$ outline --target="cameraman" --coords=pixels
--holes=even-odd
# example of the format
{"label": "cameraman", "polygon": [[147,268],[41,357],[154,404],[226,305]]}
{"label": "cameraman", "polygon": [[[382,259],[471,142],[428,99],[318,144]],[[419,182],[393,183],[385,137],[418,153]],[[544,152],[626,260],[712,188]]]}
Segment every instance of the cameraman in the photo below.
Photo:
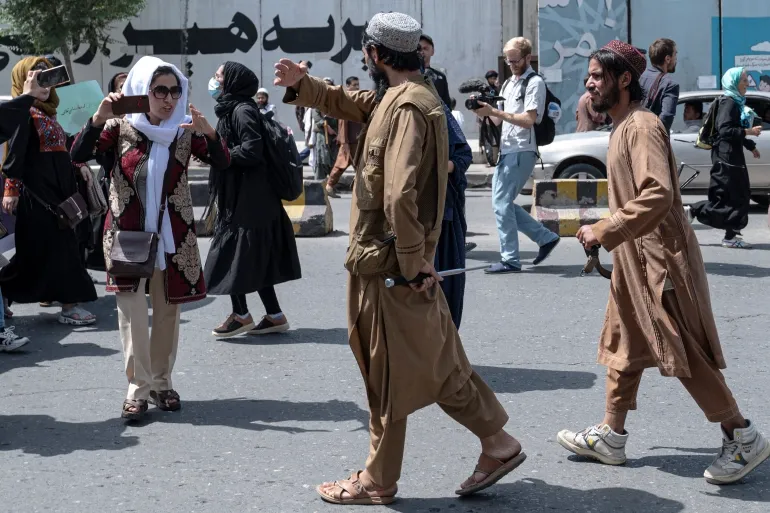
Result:
{"label": "cameraman", "polygon": [[[500,147],[501,157],[493,177],[493,202],[501,248],[501,261],[491,266],[485,272],[492,274],[521,272],[518,235],[519,229],[539,246],[539,252],[532,264],[537,265],[548,257],[559,241],[559,237],[530,216],[522,207],[513,203],[533,172],[537,154],[537,147],[533,127],[544,116],[546,91],[545,83],[530,66],[532,49],[531,42],[522,36],[508,40],[503,50],[513,75],[503,86],[500,94],[504,99],[504,112],[480,101],[481,108],[473,111],[478,117],[491,117],[497,125],[503,123]],[[523,88],[524,81],[532,74],[525,92]]]}

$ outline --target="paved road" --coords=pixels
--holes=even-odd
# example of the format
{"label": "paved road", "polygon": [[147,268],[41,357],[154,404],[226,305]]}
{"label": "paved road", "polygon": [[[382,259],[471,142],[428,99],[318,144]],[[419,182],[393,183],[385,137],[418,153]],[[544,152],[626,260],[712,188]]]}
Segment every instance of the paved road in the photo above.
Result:
{"label": "paved road", "polygon": [[[208,331],[230,311],[227,298],[211,298],[184,309],[175,384],[184,399],[184,410],[170,415],[153,410],[144,425],[127,425],[117,418],[125,389],[113,296],[100,297],[93,310],[101,316],[97,327],[73,331],[57,324],[52,313],[35,305],[15,306],[17,330],[33,338],[26,353],[0,356],[0,469],[0,510],[16,512],[305,512],[337,511],[316,498],[312,487],[323,480],[341,478],[362,465],[367,449],[367,416],[360,376],[346,343],[343,256],[347,240],[341,232],[327,238],[299,241],[305,279],[279,287],[279,297],[295,329],[289,335],[214,342]],[[559,428],[580,429],[602,417],[604,370],[594,361],[609,283],[597,276],[578,278],[585,256],[574,239],[565,239],[549,262],[521,274],[492,278],[476,272],[469,278],[462,336],[470,359],[495,390],[511,416],[508,427],[522,442],[530,458],[518,471],[489,492],[471,500],[455,500],[452,492],[473,468],[479,449],[473,437],[432,406],[412,415],[399,500],[392,508],[399,512],[494,513],[506,511],[611,512],[765,512],[770,501],[770,464],[738,486],[714,488],[700,477],[720,442],[718,428],[708,423],[677,382],[648,371],[640,391],[639,411],[629,417],[629,463],[622,468],[609,468],[570,457],[553,441]],[[745,237],[759,244],[753,252],[719,248],[720,233],[697,226],[708,271],[714,306],[729,365],[726,374],[745,413],[770,435],[768,360],[770,321],[770,239],[765,216],[757,209]],[[495,261],[497,245],[488,191],[470,193],[468,204],[472,240],[480,244],[472,258],[485,262]],[[334,201],[337,228],[346,231],[348,198]],[[537,248],[527,240],[522,245],[524,258],[530,262]],[[256,312],[262,312],[255,295],[249,298]]]}

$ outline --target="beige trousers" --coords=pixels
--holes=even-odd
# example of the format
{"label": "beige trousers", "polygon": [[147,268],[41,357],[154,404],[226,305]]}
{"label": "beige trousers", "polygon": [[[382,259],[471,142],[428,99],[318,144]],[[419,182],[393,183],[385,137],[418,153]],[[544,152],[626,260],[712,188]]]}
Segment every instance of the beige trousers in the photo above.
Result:
{"label": "beige trousers", "polygon": [[117,303],[119,328],[124,354],[126,375],[129,383],[127,399],[138,400],[147,400],[151,391],[162,391],[172,389],[171,374],[176,357],[179,333],[180,315],[180,306],[167,304],[165,294],[165,272],[156,268],[149,285],[150,299],[153,311],[151,333],[149,325],[149,310],[145,294],[146,279],[142,279],[136,292],[117,292]]}
{"label": "beige trousers", "polygon": [[[479,438],[485,438],[493,435],[503,429],[508,420],[508,415],[489,386],[483,381],[479,375],[473,372],[470,378],[460,390],[451,396],[438,401],[438,405],[444,412]],[[407,419],[396,421],[381,417],[382,413],[378,410],[372,408],[370,412],[370,450],[366,465],[367,471],[376,485],[381,488],[389,488],[397,483],[401,474],[406,436]]]}
{"label": "beige trousers", "polygon": [[[740,411],[721,371],[710,355],[709,347],[705,332],[699,330],[696,334],[688,331],[686,322],[673,291],[663,292],[663,306],[678,329],[684,345],[691,378],[678,378],[710,422],[722,422],[737,416]],[[637,408],[636,399],[644,370],[622,372],[608,367],[606,386],[606,411],[610,413],[626,412]]]}

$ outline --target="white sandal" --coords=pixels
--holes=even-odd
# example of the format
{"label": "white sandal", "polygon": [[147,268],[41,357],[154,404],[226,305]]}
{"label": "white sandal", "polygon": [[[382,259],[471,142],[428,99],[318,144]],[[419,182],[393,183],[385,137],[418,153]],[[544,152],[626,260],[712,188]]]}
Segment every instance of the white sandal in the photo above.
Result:
{"label": "white sandal", "polygon": [[67,311],[62,310],[58,318],[59,323],[67,325],[82,326],[90,325],[96,322],[96,316],[79,306],[76,306]]}

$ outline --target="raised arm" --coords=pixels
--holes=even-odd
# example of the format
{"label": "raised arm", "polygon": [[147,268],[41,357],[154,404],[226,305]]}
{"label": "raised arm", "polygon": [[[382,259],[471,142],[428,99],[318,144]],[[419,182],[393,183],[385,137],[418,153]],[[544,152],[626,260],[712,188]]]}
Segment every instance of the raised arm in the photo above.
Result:
{"label": "raised arm", "polygon": [[665,218],[671,208],[674,195],[669,159],[667,152],[668,145],[666,132],[660,126],[651,128],[635,128],[630,133],[628,162],[630,162],[633,179],[638,195],[620,208],[610,217],[593,225],[593,232],[604,248],[610,251],[624,242],[631,241],[648,234],[655,230]]}
{"label": "raised arm", "polygon": [[363,123],[367,121],[369,116],[376,104],[376,93],[372,91],[347,92],[339,86],[330,86],[321,80],[307,75],[307,67],[303,64],[297,64],[288,59],[282,59],[275,65],[276,73],[275,85],[287,88],[283,99],[284,103],[300,106],[316,108],[325,114],[335,118]]}

